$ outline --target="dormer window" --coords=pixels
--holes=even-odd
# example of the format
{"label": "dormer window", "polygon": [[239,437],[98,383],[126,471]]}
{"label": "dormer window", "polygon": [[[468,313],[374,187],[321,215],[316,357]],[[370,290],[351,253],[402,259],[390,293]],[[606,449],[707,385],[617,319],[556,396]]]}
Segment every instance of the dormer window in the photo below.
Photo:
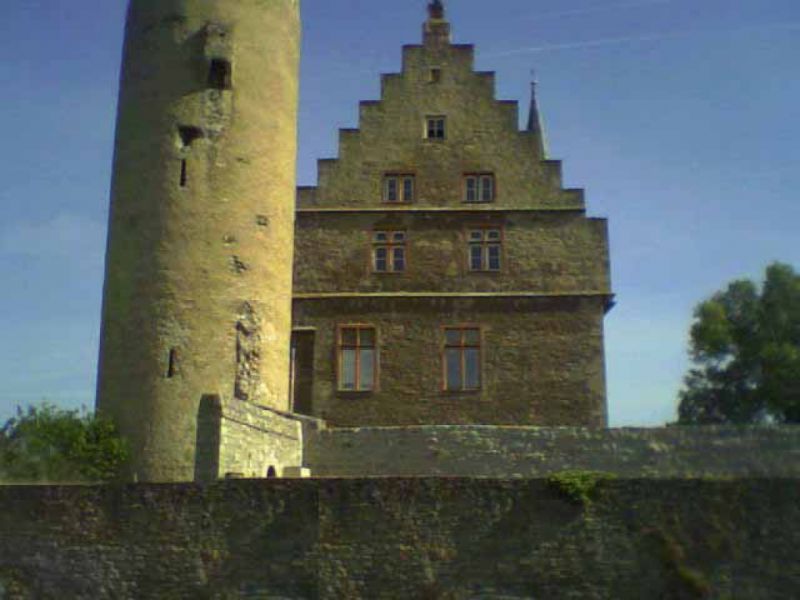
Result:
{"label": "dormer window", "polygon": [[428,116],[426,119],[426,138],[433,140],[444,140],[446,136],[446,118],[443,116]]}
{"label": "dormer window", "polygon": [[464,201],[470,203],[489,203],[494,201],[495,197],[495,186],[494,175],[490,173],[478,173],[474,174],[469,174],[465,175],[465,194]]}
{"label": "dormer window", "polygon": [[415,176],[410,174],[388,174],[384,176],[383,195],[383,201],[387,203],[410,203],[414,201],[415,185]]}

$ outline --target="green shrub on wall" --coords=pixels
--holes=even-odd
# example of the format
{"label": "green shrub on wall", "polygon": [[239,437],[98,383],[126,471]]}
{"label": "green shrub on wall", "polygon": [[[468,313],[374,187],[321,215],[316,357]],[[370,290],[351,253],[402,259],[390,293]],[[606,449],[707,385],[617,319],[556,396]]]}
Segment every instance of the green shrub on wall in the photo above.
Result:
{"label": "green shrub on wall", "polygon": [[589,471],[579,471],[565,471],[554,473],[547,478],[547,483],[561,494],[571,501],[578,504],[587,505],[591,502],[592,496],[597,486],[600,482],[610,480],[616,477],[614,474],[601,472]]}
{"label": "green shrub on wall", "polygon": [[37,406],[31,406],[24,410],[18,407],[16,416],[8,420],[0,429],[0,483],[60,483],[105,482],[118,479],[127,462],[129,454],[127,446],[119,436],[112,421],[84,411],[60,409],[47,403]]}

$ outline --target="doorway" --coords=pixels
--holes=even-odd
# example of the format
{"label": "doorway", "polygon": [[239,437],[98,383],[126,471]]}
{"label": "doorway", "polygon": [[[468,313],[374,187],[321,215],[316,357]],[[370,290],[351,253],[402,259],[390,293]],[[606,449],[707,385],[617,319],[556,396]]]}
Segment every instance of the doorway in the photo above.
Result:
{"label": "doorway", "polygon": [[292,401],[292,411],[299,414],[311,416],[313,408],[313,378],[315,330],[311,329],[297,329],[292,332],[291,345],[290,390],[290,397]]}

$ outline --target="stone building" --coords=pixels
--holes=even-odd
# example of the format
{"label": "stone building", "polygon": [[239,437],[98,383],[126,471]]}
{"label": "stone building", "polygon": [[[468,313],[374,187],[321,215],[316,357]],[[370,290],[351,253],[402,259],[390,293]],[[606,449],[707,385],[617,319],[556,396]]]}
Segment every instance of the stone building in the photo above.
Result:
{"label": "stone building", "polygon": [[298,189],[293,303],[292,388],[294,410],[340,427],[437,424],[476,424],[604,427],[607,423],[604,370],[603,319],[612,304],[606,220],[587,218],[583,191],[562,188],[561,163],[547,158],[534,89],[526,129],[519,131],[517,103],[495,99],[495,73],[474,71],[474,46],[453,44],[441,2],[433,2],[424,26],[422,45],[404,45],[402,73],[382,75],[380,101],[361,102],[359,128],[340,130],[339,158],[319,161],[318,186]]}
{"label": "stone building", "polygon": [[98,409],[112,416],[132,446],[138,486],[0,486],[0,598],[364,598],[584,598],[588,599],[787,598],[800,596],[800,537],[800,427],[671,427],[650,430],[606,429],[602,320],[611,303],[606,221],[586,218],[582,192],[562,189],[559,163],[547,160],[534,96],[526,129],[519,132],[517,104],[495,100],[493,74],[473,71],[473,47],[451,44],[441,2],[431,2],[422,45],[405,46],[402,73],[384,76],[381,101],[361,103],[360,129],[342,131],[339,158],[320,162],[318,187],[299,189],[295,233],[292,228],[299,22],[298,0],[131,0],[121,91],[104,304]]}
{"label": "stone building", "polygon": [[404,46],[402,72],[383,76],[381,100],[361,103],[359,129],[341,130],[338,159],[320,160],[318,186],[296,189],[295,173],[300,23],[298,0],[131,0],[127,18],[110,215],[97,402],[99,411],[112,417],[133,448],[132,477],[145,481],[207,480],[233,473],[256,477],[307,468],[309,429],[414,426],[564,426],[602,428],[607,424],[602,319],[612,304],[606,220],[588,218],[582,190],[563,189],[560,162],[547,159],[534,86],[526,128],[520,131],[518,103],[495,99],[494,73],[475,71],[473,46],[452,44],[442,2],[430,2],[421,45]]}

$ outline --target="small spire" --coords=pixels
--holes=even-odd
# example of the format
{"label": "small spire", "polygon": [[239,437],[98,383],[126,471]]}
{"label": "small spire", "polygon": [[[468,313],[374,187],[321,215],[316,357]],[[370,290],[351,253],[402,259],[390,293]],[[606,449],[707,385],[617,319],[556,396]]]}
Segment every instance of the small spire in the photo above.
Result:
{"label": "small spire", "polygon": [[547,158],[547,144],[538,104],[537,93],[536,94],[537,82],[535,70],[531,70],[531,74],[532,78],[531,83],[531,96],[529,113],[527,131],[536,134],[537,149],[542,159]]}
{"label": "small spire", "polygon": [[428,10],[430,19],[444,20],[445,16],[445,8],[443,2],[440,0],[434,0],[428,4]]}

